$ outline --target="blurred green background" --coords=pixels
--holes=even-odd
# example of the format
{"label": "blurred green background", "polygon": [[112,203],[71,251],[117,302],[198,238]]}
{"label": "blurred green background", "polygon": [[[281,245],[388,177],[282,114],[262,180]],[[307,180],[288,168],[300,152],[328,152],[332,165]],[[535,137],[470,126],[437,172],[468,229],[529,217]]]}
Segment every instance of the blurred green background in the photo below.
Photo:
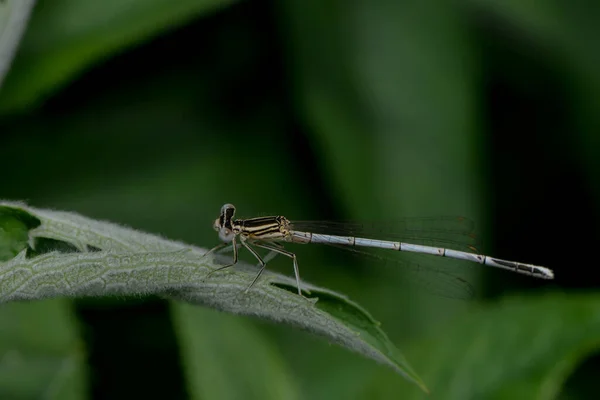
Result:
{"label": "blurred green background", "polygon": [[[597,258],[600,187],[600,2],[453,1],[204,0],[171,2],[164,0],[39,0],[0,93],[0,198],[26,201],[33,206],[74,211],[209,248],[219,242],[211,226],[224,202],[236,204],[240,218],[281,213],[292,219],[391,220],[403,217],[461,215],[476,221],[479,246],[488,255],[551,267],[558,279],[549,283],[468,265],[465,270],[478,296],[471,300],[452,300],[404,288],[401,269],[364,261],[322,248],[296,248],[303,279],[345,294],[369,310],[433,391],[429,398],[594,398],[599,371],[600,309],[593,292],[600,284]],[[152,298],[63,300],[3,306],[0,310],[0,392],[7,398],[353,399],[427,397],[389,369],[292,328]],[[487,348],[497,352],[500,360],[475,347],[450,359],[433,351],[476,342],[486,331]],[[275,260],[271,268],[293,276],[290,260]],[[467,358],[484,379],[459,373]],[[525,356],[535,343],[546,348],[536,356]],[[565,338],[565,351],[559,354],[558,337]]]}

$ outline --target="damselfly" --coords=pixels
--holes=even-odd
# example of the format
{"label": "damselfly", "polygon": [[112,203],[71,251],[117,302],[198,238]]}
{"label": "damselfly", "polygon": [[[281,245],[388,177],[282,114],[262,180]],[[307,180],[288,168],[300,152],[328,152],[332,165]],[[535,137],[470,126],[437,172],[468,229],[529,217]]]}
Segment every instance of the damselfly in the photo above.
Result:
{"label": "damselfly", "polygon": [[[253,247],[257,247],[292,258],[298,292],[302,296],[300,281],[299,269],[296,255],[282,247],[281,242],[304,244],[311,243],[317,243],[341,246],[364,247],[383,249],[431,255],[473,262],[488,266],[509,270],[518,273],[544,279],[554,279],[554,274],[552,270],[544,267],[499,259],[466,251],[418,244],[361,237],[354,236],[352,229],[344,229],[344,224],[326,223],[314,223],[292,222],[282,216],[273,216],[244,219],[234,219],[236,208],[231,204],[224,204],[221,209],[220,216],[215,221],[213,226],[222,242],[205,254],[211,253],[226,246],[231,245],[233,250],[233,262],[212,270],[209,275],[213,273],[235,265],[238,261],[238,245],[244,246],[258,261],[260,268],[254,279],[246,290],[250,289],[257,281],[266,267],[266,263]],[[306,230],[311,226],[320,231],[329,231],[337,234],[329,234]]]}

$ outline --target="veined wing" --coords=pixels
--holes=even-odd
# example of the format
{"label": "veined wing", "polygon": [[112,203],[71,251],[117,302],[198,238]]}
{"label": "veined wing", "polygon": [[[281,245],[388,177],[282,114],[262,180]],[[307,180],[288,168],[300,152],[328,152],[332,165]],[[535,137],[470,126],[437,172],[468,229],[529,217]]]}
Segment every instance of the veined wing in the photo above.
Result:
{"label": "veined wing", "polygon": [[474,233],[474,222],[466,218],[450,216],[446,217],[407,218],[384,222],[368,222],[364,223],[327,221],[295,221],[291,222],[291,228],[297,231],[374,239],[396,241],[435,247],[440,247],[474,253],[478,253],[478,238]]}

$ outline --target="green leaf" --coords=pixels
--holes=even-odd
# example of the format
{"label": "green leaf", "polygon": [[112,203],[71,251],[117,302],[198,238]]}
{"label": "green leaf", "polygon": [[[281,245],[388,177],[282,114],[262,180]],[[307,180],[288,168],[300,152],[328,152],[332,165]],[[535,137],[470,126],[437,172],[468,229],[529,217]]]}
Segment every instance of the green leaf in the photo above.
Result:
{"label": "green leaf", "polygon": [[175,302],[172,307],[179,338],[179,345],[188,383],[188,392],[193,399],[265,399],[282,400],[299,398],[297,387],[291,372],[287,367],[276,346],[271,342],[247,320],[179,302]]}
{"label": "green leaf", "polygon": [[[477,170],[477,159],[471,150],[477,129],[475,87],[475,69],[469,44],[459,14],[453,4],[443,1],[373,2],[355,3],[290,0],[286,3],[289,22],[286,26],[292,37],[290,54],[298,65],[294,70],[296,97],[309,126],[313,127],[315,141],[323,169],[331,176],[330,181],[340,191],[339,198],[357,218],[388,217],[414,215],[456,215],[477,216],[478,210],[465,213],[464,207],[476,185],[464,175]],[[378,211],[376,215],[363,214]]]}
{"label": "green leaf", "polygon": [[560,77],[564,76],[564,85],[569,88],[565,102],[572,106],[573,120],[572,134],[565,137],[577,147],[579,162],[583,163],[585,172],[583,175],[596,198],[600,202],[600,159],[597,155],[600,141],[597,131],[600,121],[598,110],[600,106],[600,46],[600,26],[597,22],[600,11],[600,2],[571,3],[554,0],[538,2],[532,2],[516,0],[499,1],[479,0],[468,0],[478,14],[485,13],[493,15],[497,25],[510,27],[514,37],[515,44],[528,51],[535,50],[539,59],[551,60],[551,63],[544,64],[545,68],[559,71]]}
{"label": "green leaf", "polygon": [[390,367],[425,390],[425,386],[368,313],[342,295],[306,283],[302,287],[315,299],[307,299],[296,294],[295,281],[291,278],[269,272],[246,293],[246,289],[255,277],[256,269],[246,264],[207,276],[216,266],[214,257],[202,257],[205,250],[105,222],[97,221],[72,213],[35,209],[18,203],[0,202],[0,209],[25,211],[42,223],[29,232],[30,242],[34,244],[41,238],[66,242],[81,251],[65,253],[54,251],[28,258],[24,249],[14,258],[0,265],[0,301],[32,300],[59,297],[157,294],[237,314],[251,315],[278,322],[285,322],[322,336],[329,340]]}
{"label": "green leaf", "polygon": [[0,0],[0,86],[1,88],[6,72],[8,71],[26,25],[30,12],[35,0]]}
{"label": "green leaf", "polygon": [[0,399],[83,399],[86,393],[86,370],[83,347],[78,338],[75,319],[68,301],[60,299],[50,301],[31,303],[20,303],[4,304],[0,309],[0,359]]}
{"label": "green leaf", "polygon": [[[444,329],[444,334],[435,336],[411,346],[411,358],[418,361],[418,367],[430,387],[433,398],[446,399],[511,399],[516,398],[539,399],[555,399],[566,379],[581,360],[600,350],[600,296],[551,294],[537,297],[532,296],[509,298],[494,304],[481,307]],[[385,378],[373,382],[373,388],[382,398],[406,389]],[[403,398],[424,398],[420,393],[407,389],[412,393],[404,393]]]}
{"label": "green leaf", "polygon": [[0,114],[24,109],[43,99],[94,63],[128,47],[157,35],[164,31],[181,25],[200,15],[232,3],[234,0],[188,0],[175,2],[164,0],[137,0],[124,2],[120,0],[98,1],[57,0],[49,2],[43,2],[36,8],[31,20],[30,26],[23,39],[22,46],[0,94]]}
{"label": "green leaf", "polygon": [[15,208],[0,208],[0,261],[5,261],[14,257],[20,252],[27,248],[29,239],[29,231],[34,228],[40,225],[40,221],[25,211]]}

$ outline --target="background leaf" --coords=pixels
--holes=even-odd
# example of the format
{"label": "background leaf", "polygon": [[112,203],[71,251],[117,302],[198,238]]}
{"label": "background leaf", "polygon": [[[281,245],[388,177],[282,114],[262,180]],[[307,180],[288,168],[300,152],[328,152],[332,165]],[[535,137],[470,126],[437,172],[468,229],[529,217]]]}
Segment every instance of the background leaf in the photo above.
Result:
{"label": "background leaf", "polygon": [[[426,381],[431,384],[431,397],[438,399],[478,399],[493,394],[490,398],[499,399],[523,398],[552,399],[558,396],[565,381],[575,368],[589,352],[597,352],[600,345],[600,300],[597,295],[568,296],[556,294],[538,297],[508,298],[498,304],[485,306],[473,311],[468,317],[453,323],[444,329],[445,335],[420,341],[412,347],[411,356],[421,361],[420,369]],[[373,382],[373,390],[382,398],[393,396],[399,385],[386,379]],[[430,398],[414,391],[408,398]],[[550,313],[538,312],[544,310],[554,310]]]}
{"label": "background leaf", "polygon": [[[0,93],[0,112],[20,110],[37,103],[95,63],[107,58],[111,54],[158,35],[162,31],[170,29],[186,22],[192,18],[222,6],[230,4],[232,0],[212,0],[173,2],[160,0],[144,1],[122,1],[114,0],[101,2],[62,0],[56,1],[40,0],[36,7],[32,19],[31,27],[25,36],[9,80]],[[16,2],[10,1],[9,7]]]}
{"label": "background leaf", "polygon": [[32,0],[16,1],[14,0],[4,0],[0,2],[0,87],[1,87],[6,73],[9,69],[15,52],[18,47],[22,34],[26,26],[31,9],[36,1]]}
{"label": "background leaf", "polygon": [[2,359],[0,366],[0,395],[4,398],[18,398],[79,399],[85,396],[88,389],[83,345],[78,335],[77,321],[74,317],[71,304],[63,299],[31,304],[17,303],[3,306],[0,310],[0,352]]}
{"label": "background leaf", "polygon": [[[269,342],[252,324],[235,317],[218,314],[213,311],[185,304],[175,303],[174,308],[175,322],[181,335],[182,357],[187,373],[188,389],[192,397],[209,399],[234,398],[299,399],[299,390],[296,386],[293,375],[287,368],[285,361],[281,357],[276,346]],[[236,385],[231,385],[231,376],[237,377]],[[184,335],[194,335],[189,338]]]}
{"label": "background leaf", "polygon": [[[515,311],[530,304],[531,316],[560,317],[562,308],[544,309],[550,299],[573,309],[596,303],[578,292],[596,292],[600,279],[586,250],[598,244],[598,134],[599,96],[597,7],[588,2],[428,1],[349,3],[287,0],[220,3],[182,2],[181,9],[165,2],[40,2],[1,95],[4,113],[0,119],[0,198],[23,200],[41,207],[73,210],[96,219],[106,219],[209,248],[218,242],[210,226],[224,202],[235,203],[240,217],[279,214],[298,220],[394,220],[400,217],[464,215],[475,221],[482,253],[542,265],[556,270],[555,282],[541,282],[471,266],[465,275],[481,297],[468,301],[448,300],[406,288],[406,275],[392,264],[362,263],[335,250],[295,245],[303,278],[346,294],[371,311],[396,346],[416,350],[407,356],[418,373],[435,367],[442,371],[471,367],[460,357],[448,363],[443,352],[429,355],[426,344],[461,348],[462,342],[445,334],[469,325],[471,337],[489,337],[478,325],[489,313],[495,324],[514,328],[514,337],[529,337],[526,329],[502,312],[505,296],[512,296]],[[172,322],[173,305],[157,298],[111,298],[73,302],[87,351],[89,397],[189,397],[230,394],[220,389],[249,377],[221,376],[219,381],[188,382],[206,363],[226,364],[194,339],[213,338],[216,348],[227,347],[227,337],[204,325],[201,336],[196,325]],[[278,372],[267,366],[254,375],[303,399],[412,397],[414,387],[384,367],[286,327],[246,320],[239,340],[260,336],[282,364]],[[577,336],[560,329],[551,343],[573,340],[554,369],[547,369],[545,355],[515,364],[526,343],[509,343],[489,335],[490,346],[503,343],[506,358],[476,371],[499,379],[491,387],[468,386],[457,375],[431,375],[434,396],[440,386],[498,399],[518,392],[573,399],[594,397],[598,364],[596,346],[578,351]],[[293,276],[288,260],[273,260],[268,269]],[[522,382],[509,377],[516,371],[535,371]],[[454,272],[457,263],[435,264]],[[542,288],[550,297],[537,298]]]}

